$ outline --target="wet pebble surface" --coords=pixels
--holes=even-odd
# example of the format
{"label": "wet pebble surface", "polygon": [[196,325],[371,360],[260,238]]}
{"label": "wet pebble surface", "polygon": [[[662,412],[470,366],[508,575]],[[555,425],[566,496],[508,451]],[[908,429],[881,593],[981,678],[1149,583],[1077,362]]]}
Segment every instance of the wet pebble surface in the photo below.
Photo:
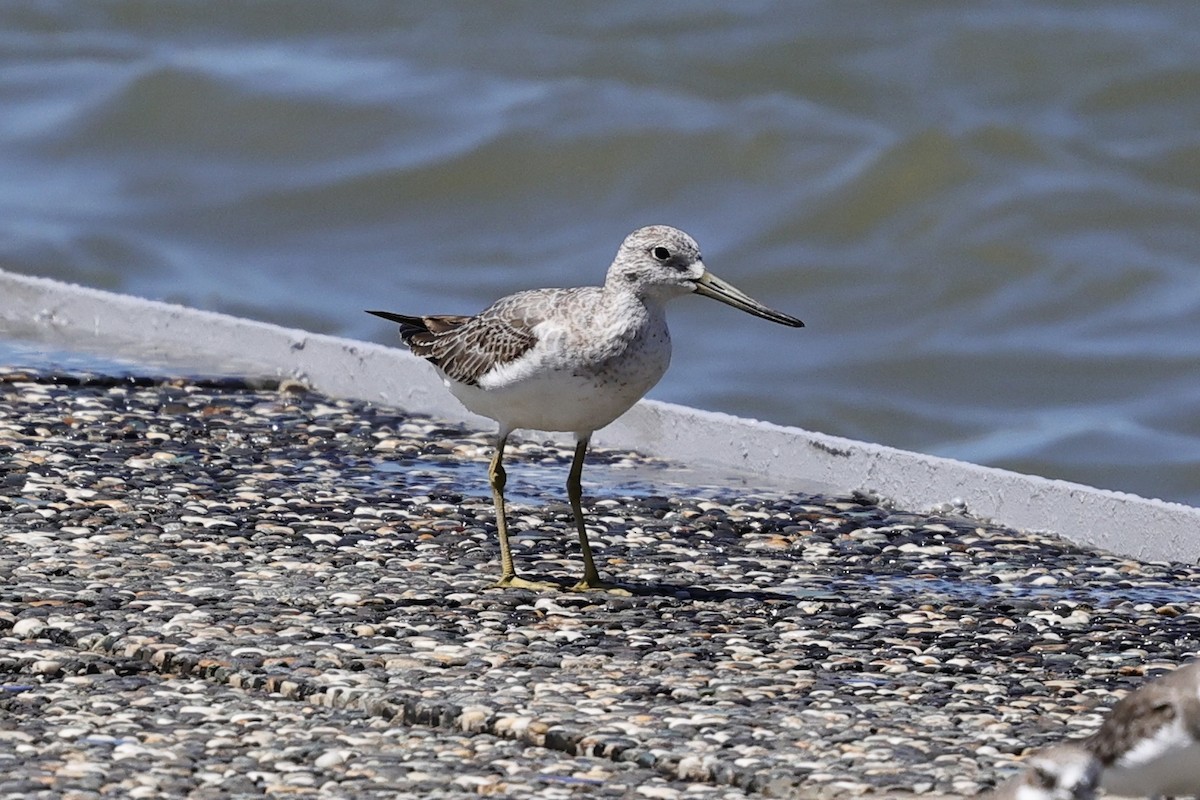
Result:
{"label": "wet pebble surface", "polygon": [[[389,409],[259,382],[0,370],[0,390],[0,797],[463,797],[490,794],[530,797],[738,797],[971,796],[1004,779],[1024,750],[1093,730],[1115,699],[1161,667],[1173,666],[1200,648],[1200,571],[1192,565],[1137,562],[957,515],[913,514],[858,496],[811,496],[689,484],[633,453],[597,452],[584,470],[585,512],[601,572],[626,584],[632,596],[492,589],[499,558],[486,475],[488,436]],[[528,440],[508,447],[514,554],[523,573],[569,585],[582,569],[563,484],[571,452]]]}

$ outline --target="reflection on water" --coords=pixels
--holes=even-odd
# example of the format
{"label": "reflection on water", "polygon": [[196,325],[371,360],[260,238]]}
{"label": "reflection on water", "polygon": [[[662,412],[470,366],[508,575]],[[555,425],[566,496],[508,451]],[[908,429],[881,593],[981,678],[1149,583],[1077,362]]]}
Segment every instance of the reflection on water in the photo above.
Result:
{"label": "reflection on water", "polygon": [[0,4],[0,267],[255,317],[295,327],[395,342],[394,330],[362,313],[364,307],[465,314],[522,287],[596,283],[624,234],[642,224],[668,222],[695,234],[713,271],[809,325],[789,332],[695,298],[680,299],[672,311],[675,363],[653,396],[681,403],[1143,494],[1200,503],[1200,283],[1194,279],[1200,259],[1200,6],[1188,0],[1100,5],[1065,2],[881,4],[867,17],[838,0],[810,3],[802,15],[779,3],[659,5],[620,0],[580,12],[548,4],[363,4],[334,0],[231,5],[67,1]]}
{"label": "reflection on water", "polygon": [[[583,471],[583,492],[588,502],[605,499],[660,497],[681,494],[691,498],[728,499],[746,491],[749,487],[744,476],[729,475],[724,482],[714,482],[714,473],[650,462],[637,464],[630,462],[608,463],[589,459]],[[488,462],[451,459],[434,461],[429,459],[385,459],[372,462],[380,476],[375,480],[384,483],[397,479],[411,492],[462,493],[490,499]],[[565,486],[570,465],[565,461],[559,465],[534,462],[506,463],[505,499],[511,504],[543,507],[549,502],[567,502]]]}
{"label": "reflection on water", "polygon": [[28,341],[0,339],[0,364],[17,367],[60,370],[67,372],[75,370],[118,376],[138,371],[140,366],[125,360],[104,355],[63,350]]}

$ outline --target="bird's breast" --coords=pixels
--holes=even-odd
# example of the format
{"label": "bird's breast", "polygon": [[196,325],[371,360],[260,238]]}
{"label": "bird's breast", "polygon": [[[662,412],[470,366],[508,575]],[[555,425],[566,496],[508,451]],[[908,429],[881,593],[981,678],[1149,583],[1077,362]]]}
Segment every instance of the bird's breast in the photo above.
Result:
{"label": "bird's breast", "polygon": [[593,431],[613,421],[645,395],[661,379],[670,362],[671,340],[664,320],[648,316],[632,326],[627,320],[603,321],[583,327],[546,323],[537,326],[538,343],[519,359],[493,369],[481,378],[477,387],[448,384],[451,390],[468,409],[496,420],[507,427],[576,432]]}

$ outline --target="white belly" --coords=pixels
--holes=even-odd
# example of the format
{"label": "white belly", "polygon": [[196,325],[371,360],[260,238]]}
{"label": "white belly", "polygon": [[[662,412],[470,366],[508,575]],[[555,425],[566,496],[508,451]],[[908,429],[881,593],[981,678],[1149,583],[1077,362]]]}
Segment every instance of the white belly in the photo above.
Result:
{"label": "white belly", "polygon": [[578,331],[562,331],[552,328],[540,329],[541,341],[519,360],[483,375],[476,387],[443,378],[450,391],[472,412],[494,419],[507,429],[523,428],[586,434],[607,425],[631,407],[657,383],[669,366],[671,346],[664,318],[652,319],[633,336],[623,339],[606,335],[605,331],[588,331],[591,337],[578,338]]}

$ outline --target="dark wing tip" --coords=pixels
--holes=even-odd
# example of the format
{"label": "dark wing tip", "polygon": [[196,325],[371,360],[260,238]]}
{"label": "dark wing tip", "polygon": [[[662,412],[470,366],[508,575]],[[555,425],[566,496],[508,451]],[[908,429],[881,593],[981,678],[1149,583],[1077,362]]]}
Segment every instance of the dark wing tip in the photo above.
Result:
{"label": "dark wing tip", "polygon": [[367,310],[367,313],[398,324],[402,340],[418,355],[428,356],[428,345],[432,341],[433,335],[425,318],[383,311]]}
{"label": "dark wing tip", "polygon": [[374,310],[367,310],[364,312],[396,323],[403,323],[412,318],[390,312]]}

